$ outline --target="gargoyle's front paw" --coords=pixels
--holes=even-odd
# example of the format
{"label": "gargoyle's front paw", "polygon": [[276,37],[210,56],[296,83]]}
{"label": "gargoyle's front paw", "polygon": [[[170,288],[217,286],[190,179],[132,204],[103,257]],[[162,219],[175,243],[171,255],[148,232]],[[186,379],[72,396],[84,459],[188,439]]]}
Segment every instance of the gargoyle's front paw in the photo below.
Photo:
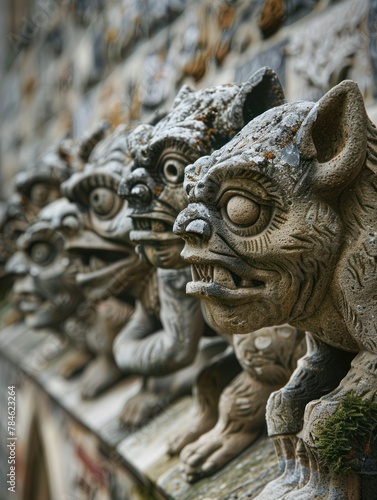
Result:
{"label": "gargoyle's front paw", "polygon": [[91,354],[85,351],[76,351],[73,353],[61,363],[59,370],[62,377],[68,379],[76,375],[82,371],[92,358]]}
{"label": "gargoyle's front paw", "polygon": [[323,399],[315,400],[307,404],[304,417],[304,425],[302,431],[302,437],[304,442],[311,446],[316,446],[318,434],[325,428],[329,419],[336,411],[341,401],[328,399]]}
{"label": "gargoyle's front paw", "polygon": [[147,422],[151,418],[156,415],[165,408],[167,401],[160,395],[147,391],[137,394],[128,400],[123,408],[119,418],[122,425],[129,428],[136,428]]}
{"label": "gargoyle's front paw", "polygon": [[179,455],[185,446],[197,440],[201,436],[208,431],[215,425],[216,421],[217,414],[212,415],[200,413],[187,427],[180,431],[179,435],[173,437],[169,443],[168,448],[168,454],[172,456]]}
{"label": "gargoyle's front paw", "polygon": [[83,399],[90,399],[95,397],[120,380],[124,375],[117,367],[112,359],[103,356],[95,359],[89,366],[85,372],[82,379],[82,389],[81,394]]}
{"label": "gargoyle's front paw", "polygon": [[185,447],[180,454],[180,459],[182,463],[185,476],[187,481],[192,483],[204,477],[211,475],[220,469],[256,440],[260,432],[256,432],[252,433],[239,431],[235,432],[235,429],[219,429],[217,425],[214,429],[203,435],[195,442]]}

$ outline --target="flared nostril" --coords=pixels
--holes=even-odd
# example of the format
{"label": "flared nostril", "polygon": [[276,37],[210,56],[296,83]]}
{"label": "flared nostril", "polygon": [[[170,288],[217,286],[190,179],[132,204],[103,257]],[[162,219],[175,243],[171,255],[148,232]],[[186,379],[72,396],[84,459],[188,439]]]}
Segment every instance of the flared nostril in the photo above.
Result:
{"label": "flared nostril", "polygon": [[202,219],[194,219],[184,216],[182,212],[178,217],[174,225],[173,232],[179,236],[189,243],[194,245],[198,245],[206,241],[210,238],[212,233],[209,223]]}
{"label": "flared nostril", "polygon": [[148,203],[151,199],[151,192],[147,185],[140,183],[138,183],[131,188],[130,193],[130,198],[136,200],[137,200],[143,203]]}
{"label": "flared nostril", "polygon": [[209,238],[211,234],[211,230],[210,227],[208,223],[202,219],[197,219],[192,221],[186,226],[185,231],[188,233],[192,233],[198,236],[205,237]]}
{"label": "flared nostril", "polygon": [[26,260],[20,252],[16,252],[7,262],[5,266],[5,272],[10,275],[23,276],[27,274],[29,270],[29,267],[26,261]]}
{"label": "flared nostril", "polygon": [[72,231],[75,231],[79,229],[80,225],[78,218],[73,215],[68,215],[64,217],[61,222],[61,226],[66,229],[68,229]]}

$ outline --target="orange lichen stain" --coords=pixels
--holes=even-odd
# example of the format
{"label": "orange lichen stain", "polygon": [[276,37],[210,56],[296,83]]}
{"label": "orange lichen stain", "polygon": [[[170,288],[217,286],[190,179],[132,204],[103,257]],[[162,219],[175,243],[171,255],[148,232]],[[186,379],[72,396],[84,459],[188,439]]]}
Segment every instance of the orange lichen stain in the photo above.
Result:
{"label": "orange lichen stain", "polygon": [[157,186],[152,190],[154,191],[152,191],[155,197],[158,197],[160,195],[164,188],[163,186]]}
{"label": "orange lichen stain", "polygon": [[[195,120],[200,121],[207,125],[211,125],[216,118],[218,112],[217,108],[213,107],[209,107],[206,113],[206,114],[199,115],[194,118]],[[213,130],[215,129],[210,129]]]}
{"label": "orange lichen stain", "polygon": [[32,96],[36,88],[36,79],[34,75],[29,75],[25,80],[24,84],[22,89],[24,96],[28,98]]}
{"label": "orange lichen stain", "polygon": [[296,133],[299,128],[298,124],[297,126],[293,126],[290,128],[290,132],[285,139],[281,144],[282,147],[286,147],[289,144],[293,142],[294,144],[296,137]]}
{"label": "orange lichen stain", "polygon": [[110,104],[110,108],[106,114],[105,117],[112,127],[112,129],[124,122],[124,119],[122,106],[121,102],[117,101]]}
{"label": "orange lichen stain", "polygon": [[216,140],[216,130],[212,128],[209,128],[206,132],[202,134],[202,137],[195,137],[195,140],[197,143],[201,152],[208,150],[208,144],[213,144]]}
{"label": "orange lichen stain", "polygon": [[220,29],[224,30],[229,28],[233,26],[235,14],[235,9],[233,6],[225,5],[221,5],[218,12],[218,21]]}
{"label": "orange lichen stain", "polygon": [[116,29],[114,28],[109,28],[106,33],[105,38],[106,42],[110,44],[115,42],[116,41],[118,37],[118,33]]}
{"label": "orange lichen stain", "polygon": [[275,154],[271,152],[266,152],[268,153],[265,153],[264,157],[267,159],[273,159],[275,158]]}

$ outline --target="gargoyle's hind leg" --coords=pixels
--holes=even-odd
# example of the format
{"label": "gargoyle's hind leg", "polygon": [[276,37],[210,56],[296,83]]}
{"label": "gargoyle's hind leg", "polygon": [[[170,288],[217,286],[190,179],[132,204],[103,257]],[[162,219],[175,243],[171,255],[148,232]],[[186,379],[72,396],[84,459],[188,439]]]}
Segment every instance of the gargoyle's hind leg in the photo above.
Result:
{"label": "gargoyle's hind leg", "polygon": [[333,499],[340,500],[360,500],[360,482],[355,474],[350,471],[344,474],[334,474],[322,466],[317,453],[315,449],[307,445],[302,439],[298,439],[298,443],[296,449],[296,455],[300,461],[300,456],[305,462],[305,467],[299,467],[301,471],[305,470],[305,477],[300,477],[298,489],[295,489],[283,497],[286,500],[329,500]]}
{"label": "gargoyle's hind leg", "polygon": [[195,383],[194,388],[195,403],[197,407],[197,411],[195,416],[188,426],[183,431],[181,430],[179,436],[174,436],[169,444],[168,454],[172,455],[178,455],[185,446],[199,438],[203,434],[211,429],[216,424],[218,416],[218,405],[221,394],[224,389],[238,374],[242,370],[236,358],[231,346],[226,351],[214,357],[204,369],[200,373]]}
{"label": "gargoyle's hind leg", "polygon": [[[302,485],[309,478],[308,459],[298,443],[296,435],[301,429],[306,405],[312,400],[320,397],[334,389],[349,370],[351,360],[354,355],[345,353],[318,340],[307,334],[307,354],[299,361],[297,367],[286,386],[270,395],[266,415],[269,435],[273,437],[282,474],[276,479],[267,485],[258,497],[258,500],[282,499],[286,494]],[[292,446],[298,446],[298,450],[292,453]]]}
{"label": "gargoyle's hind leg", "polygon": [[[325,449],[321,448],[317,451],[318,437],[325,431],[331,432],[332,424],[337,425],[337,431],[333,439],[343,439],[336,448],[340,452],[336,458],[337,462],[342,461],[348,470],[346,474],[335,473],[335,457],[333,464],[327,463],[326,471],[320,470],[320,478],[312,477],[305,488],[296,492],[294,499],[309,498],[308,493],[319,495],[321,489],[338,495],[339,499],[360,499],[360,485],[357,473],[369,472],[362,470],[368,462],[373,462],[375,451],[371,445],[375,440],[375,436],[377,424],[377,410],[371,407],[370,402],[377,401],[377,359],[376,354],[368,351],[360,351],[352,361],[350,369],[337,388],[329,394],[307,405],[305,412],[302,437],[311,455],[316,457],[318,453],[329,462]],[[351,453],[347,447],[342,453],[344,439],[349,438],[349,444],[352,448]],[[342,412],[338,413],[339,405],[343,406],[343,414],[347,413],[347,419],[342,418]],[[360,434],[360,430],[365,429],[365,441]],[[359,428],[359,433],[356,440],[354,429]],[[339,426],[345,430],[340,436]],[[340,420],[336,421],[337,413]],[[352,462],[349,458],[356,457]],[[347,433],[347,424],[350,429]],[[354,415],[351,420],[349,415]],[[367,428],[370,421],[371,427]]]}

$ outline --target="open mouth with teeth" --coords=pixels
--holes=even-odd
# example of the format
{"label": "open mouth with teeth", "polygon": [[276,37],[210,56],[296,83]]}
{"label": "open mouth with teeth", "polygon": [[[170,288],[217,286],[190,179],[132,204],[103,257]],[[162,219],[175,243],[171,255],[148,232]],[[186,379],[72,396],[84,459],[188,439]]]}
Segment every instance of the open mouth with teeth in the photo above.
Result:
{"label": "open mouth with teeth", "polygon": [[77,283],[82,286],[93,283],[92,281],[105,283],[107,279],[113,276],[125,268],[128,268],[132,263],[137,261],[137,255],[133,252],[121,251],[117,251],[94,249],[87,249],[71,248],[70,252],[79,256],[77,263],[77,269],[78,273],[76,277]]}
{"label": "open mouth with teeth", "polygon": [[174,234],[172,231],[174,220],[164,220],[160,218],[145,217],[132,216],[134,230],[131,231],[130,236],[131,240],[139,244],[148,244],[152,245],[164,242],[168,243],[171,242],[182,241],[181,238]]}
{"label": "open mouth with teeth", "polygon": [[219,265],[201,264],[192,264],[192,276],[193,280],[187,284],[187,293],[203,298],[212,298],[215,300],[230,302],[235,305],[249,300],[259,295],[265,289],[265,283],[259,280],[237,274],[233,271]]}
{"label": "open mouth with teeth", "polygon": [[46,301],[42,296],[36,294],[26,293],[23,293],[15,295],[14,299],[17,304],[18,309],[24,314],[31,314],[37,312],[42,306]]}

